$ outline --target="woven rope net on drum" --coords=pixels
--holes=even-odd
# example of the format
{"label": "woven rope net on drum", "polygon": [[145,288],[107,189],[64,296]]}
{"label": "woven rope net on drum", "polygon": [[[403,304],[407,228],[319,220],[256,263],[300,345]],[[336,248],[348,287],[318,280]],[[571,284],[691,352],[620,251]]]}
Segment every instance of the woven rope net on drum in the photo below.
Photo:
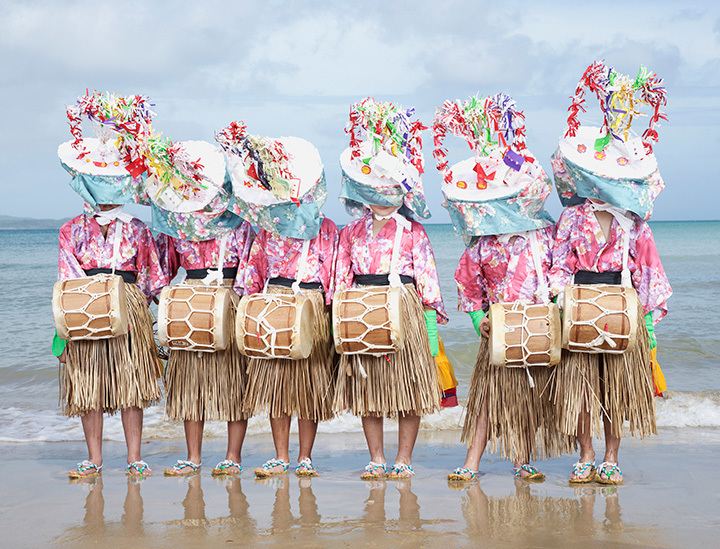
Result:
{"label": "woven rope net on drum", "polygon": [[[630,326],[630,317],[627,311],[628,307],[627,296],[623,293],[609,293],[599,289],[582,288],[583,293],[594,293],[593,297],[580,298],[580,289],[576,288],[573,292],[573,299],[576,303],[575,308],[577,309],[583,304],[594,306],[600,311],[595,317],[583,320],[577,319],[572,320],[573,328],[586,325],[598,333],[597,338],[585,343],[568,341],[568,350],[575,351],[591,351],[599,353],[622,354],[628,346],[630,338],[630,331],[627,335],[621,334],[613,334],[599,327],[598,321],[605,316],[623,315]],[[623,303],[622,310],[608,308],[599,303],[599,299],[610,295],[622,297]],[[628,343],[619,349],[616,340],[628,340]],[[606,342],[612,349],[605,349],[599,346]]]}
{"label": "woven rope net on drum", "polygon": [[[211,294],[218,288],[212,288],[200,286],[186,285],[182,287],[183,291],[188,290],[193,294],[189,297],[183,300],[173,295],[173,300],[177,302],[184,302],[190,311],[183,317],[172,316],[168,324],[183,323],[187,326],[188,330],[185,336],[172,335],[172,340],[176,342],[184,340],[186,349],[216,351],[214,344],[209,345],[197,343],[193,337],[197,332],[210,334],[209,341],[217,341],[215,324],[212,322],[210,328],[203,328],[193,325],[190,320],[193,314],[198,313],[204,315],[211,315],[214,308],[217,296]],[[193,299],[198,295],[208,295],[212,298],[212,302],[209,307],[197,308],[193,306]],[[177,312],[173,310],[173,315]]]}
{"label": "woven rope net on drum", "polygon": [[[109,326],[102,326],[98,328],[94,328],[90,325],[96,320],[102,318],[112,318],[117,314],[113,306],[113,300],[109,298],[115,289],[112,285],[108,284],[114,277],[113,275],[99,275],[88,279],[85,283],[70,290],[65,291],[66,294],[77,295],[84,295],[88,297],[87,303],[79,307],[65,309],[63,312],[66,318],[68,314],[82,314],[86,319],[85,323],[81,325],[67,326],[70,333],[84,330],[88,332],[83,338],[86,339],[95,339],[107,337],[111,327]],[[94,314],[88,311],[88,308],[101,298],[107,298],[110,304],[108,311],[98,314]],[[106,290],[101,292],[93,291],[88,288],[92,285],[97,285],[98,283],[105,284]]]}
{"label": "woven rope net on drum", "polygon": [[[249,312],[249,306],[245,309],[246,327],[248,319],[256,323],[256,333],[252,334],[262,346],[253,347],[251,351],[253,356],[264,356],[271,357],[291,354],[293,341],[292,336],[294,329],[294,323],[289,323],[289,327],[285,328],[280,328],[273,326],[268,317],[280,307],[291,307],[296,315],[299,310],[295,307],[294,300],[289,296],[265,294],[261,297],[265,302],[263,307],[255,317]],[[290,332],[289,345],[280,345],[277,341],[278,335],[285,332]],[[264,329],[265,334],[261,334],[261,328]]]}
{"label": "woven rope net on drum", "polygon": [[[530,325],[531,321],[547,318],[548,314],[548,307],[544,305],[531,305],[521,302],[514,302],[511,304],[503,304],[505,309],[505,314],[512,313],[516,313],[520,315],[522,319],[521,323],[512,328],[515,330],[521,329],[521,340],[520,347],[522,351],[522,358],[518,360],[513,360],[506,358],[506,367],[545,366],[549,365],[550,350],[542,350],[533,352],[529,346],[529,342],[532,337],[543,337],[547,338],[547,331],[532,332]],[[534,362],[529,359],[533,356],[542,356],[545,355],[547,359]],[[504,340],[505,355],[507,358],[507,353],[511,346]],[[518,346],[513,344],[512,348],[516,348]],[[507,322],[505,329],[507,329]]]}
{"label": "woven rope net on drum", "polygon": [[[389,353],[395,352],[394,344],[396,343],[396,338],[392,328],[391,317],[389,313],[390,301],[384,289],[380,291],[374,290],[367,290],[367,293],[363,293],[354,298],[350,298],[346,292],[342,300],[343,304],[354,303],[362,306],[364,309],[360,314],[353,316],[349,316],[346,309],[342,319],[344,323],[356,322],[364,325],[364,331],[354,337],[342,337],[342,344],[357,343],[365,347],[357,351],[346,352],[346,354],[368,354],[380,356]],[[378,345],[367,341],[369,334],[377,330],[387,330],[390,334],[392,343],[389,345]],[[386,319],[380,324],[371,324],[366,321],[365,317],[376,311],[381,309],[388,312],[384,315]],[[385,299],[382,303],[375,305],[367,303],[368,299],[379,295],[383,295]]]}

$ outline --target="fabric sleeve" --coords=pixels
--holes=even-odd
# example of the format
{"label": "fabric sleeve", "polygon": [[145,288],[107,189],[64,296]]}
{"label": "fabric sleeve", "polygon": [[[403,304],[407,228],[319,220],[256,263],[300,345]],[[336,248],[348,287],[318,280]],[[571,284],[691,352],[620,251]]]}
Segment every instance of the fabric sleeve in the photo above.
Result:
{"label": "fabric sleeve", "polygon": [[632,274],[633,285],[636,289],[645,314],[652,313],[653,323],[657,322],[667,314],[667,299],[673,294],[659,257],[651,230],[647,223],[638,218],[636,222],[636,237],[630,241],[630,255],[635,264],[635,268]]}
{"label": "fabric sleeve", "polygon": [[178,272],[180,265],[180,259],[173,242],[173,238],[166,234],[160,233],[153,239],[155,244],[160,264],[163,271],[166,275],[169,281],[175,278]]}
{"label": "fabric sleeve", "polygon": [[61,227],[59,234],[58,272],[58,280],[63,280],[67,279],[80,278],[86,276],[78,260],[74,254],[75,247],[72,238],[72,225],[69,221]]}
{"label": "fabric sleeve", "polygon": [[481,240],[478,240],[472,248],[466,249],[461,257],[455,272],[455,279],[458,291],[458,310],[466,312],[485,310],[488,303],[487,295],[482,272],[482,267],[479,260]]}
{"label": "fabric sleeve", "polygon": [[577,258],[572,247],[571,239],[574,223],[573,215],[571,209],[565,209],[562,214],[558,222],[555,236],[555,240],[552,246],[552,265],[548,273],[548,282],[551,298],[561,293],[566,285],[571,283],[577,264]]}
{"label": "fabric sleeve", "polygon": [[245,220],[236,231],[236,236],[240,241],[237,250],[238,259],[237,272],[233,288],[238,295],[242,296],[246,293],[245,274],[248,267],[249,259],[256,237],[253,227]]}
{"label": "fabric sleeve", "polygon": [[[268,234],[265,230],[261,230],[252,243],[244,269],[244,288],[240,289],[244,291],[245,295],[250,295],[262,292],[267,277],[268,269],[268,262],[265,250]],[[238,286],[236,280],[236,292]]]}
{"label": "fabric sleeve", "polygon": [[334,285],[333,294],[352,287],[354,279],[352,267],[351,246],[350,234],[347,226],[346,227],[340,231],[338,240],[337,255],[335,266]]}
{"label": "fabric sleeve", "polygon": [[137,270],[137,279],[136,283],[145,296],[148,302],[161,291],[164,286],[168,285],[169,279],[162,267],[159,259],[157,249],[151,231],[146,227],[142,227],[137,232],[137,240],[136,244],[137,248],[136,264]]}
{"label": "fabric sleeve", "polygon": [[423,227],[418,223],[413,223],[412,229],[413,241],[412,253],[416,287],[421,300],[424,306],[434,309],[437,313],[437,322],[446,325],[449,319],[442,299],[437,269],[429,238]]}
{"label": "fabric sleeve", "polygon": [[322,260],[320,267],[320,278],[324,289],[326,301],[326,305],[330,305],[334,294],[335,284],[334,276],[337,257],[339,238],[339,232],[337,227],[334,222],[326,218],[323,221],[321,227],[321,236],[320,241]]}

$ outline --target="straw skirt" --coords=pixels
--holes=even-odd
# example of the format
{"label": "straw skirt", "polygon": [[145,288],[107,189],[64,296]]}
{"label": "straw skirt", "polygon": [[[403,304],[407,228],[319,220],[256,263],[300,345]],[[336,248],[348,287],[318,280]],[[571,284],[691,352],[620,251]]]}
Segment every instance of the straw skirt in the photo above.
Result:
{"label": "straw skirt", "polygon": [[563,350],[560,363],[557,367],[551,393],[558,420],[558,427],[561,432],[574,436],[578,435],[578,418],[582,410],[589,410],[591,419],[590,427],[593,437],[603,432],[603,421],[606,417],[610,420],[613,435],[622,437],[624,421],[629,421],[629,434],[642,438],[657,433],[655,414],[654,392],[649,337],[642,310],[639,306],[637,338],[634,348],[629,354],[592,354]]}
{"label": "straw skirt", "polygon": [[338,413],[347,410],[356,416],[393,417],[408,415],[426,415],[439,410],[442,396],[438,380],[436,364],[430,350],[421,301],[414,286],[404,285],[402,295],[402,303],[405,335],[403,348],[398,352],[380,356],[353,354],[342,354],[339,361],[338,378],[333,408]]}
{"label": "straw skirt", "polygon": [[[305,296],[312,301],[314,313],[312,328],[312,349],[308,358],[300,360],[278,359],[263,359],[253,358],[248,361],[248,382],[244,407],[247,412],[253,414],[263,412],[272,417],[296,416],[300,419],[323,421],[332,418],[332,398],[334,394],[337,368],[337,358],[335,354],[330,329],[330,317],[327,310],[323,293],[318,290],[303,290]],[[270,285],[267,293],[293,295],[292,289],[280,286]]]}
{"label": "straw skirt", "polygon": [[[491,452],[498,453],[507,459],[524,461],[554,457],[572,451],[572,438],[558,431],[554,408],[551,401],[549,385],[554,367],[517,368],[499,367],[490,364],[488,339],[482,336],[476,363],[470,383],[465,418],[461,438],[470,448],[475,442],[476,430],[481,413],[487,414],[488,420],[487,440]],[[530,383],[529,373],[533,380],[534,388]]]}
{"label": "straw skirt", "polygon": [[125,283],[129,329],[127,335],[109,339],[68,341],[66,349],[67,361],[60,371],[60,400],[64,414],[71,417],[84,415],[90,411],[97,410],[113,414],[119,410],[130,407],[145,408],[157,403],[161,397],[159,378],[162,374],[162,363],[159,359],[153,333],[153,321],[145,297],[136,285]]}
{"label": "straw skirt", "polygon": [[[231,292],[232,302],[230,313],[230,336],[227,350],[210,352],[170,350],[165,376],[166,400],[165,412],[170,419],[198,421],[204,420],[233,421],[246,419],[250,416],[242,410],[243,401],[247,379],[246,370],[247,360],[239,351],[236,343],[234,326],[236,309],[239,298],[236,293]],[[222,284],[232,286],[233,279],[225,279]],[[185,283],[196,283],[193,279]]]}

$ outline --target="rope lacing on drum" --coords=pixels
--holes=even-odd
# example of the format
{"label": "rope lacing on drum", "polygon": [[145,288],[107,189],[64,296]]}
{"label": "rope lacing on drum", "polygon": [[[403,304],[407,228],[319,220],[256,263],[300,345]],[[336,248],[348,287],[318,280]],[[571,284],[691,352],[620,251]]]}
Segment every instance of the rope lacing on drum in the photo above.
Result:
{"label": "rope lacing on drum", "polygon": [[[385,320],[380,324],[370,324],[364,318],[377,310],[390,310],[389,296],[387,288],[381,288],[366,287],[364,292],[358,292],[358,297],[350,297],[351,289],[345,293],[342,300],[343,304],[355,303],[361,305],[362,313],[350,317],[346,307],[343,316],[343,323],[348,324],[352,322],[356,322],[364,326],[364,330],[354,337],[343,336],[342,341],[343,345],[354,343],[362,344],[363,348],[355,351],[344,351],[344,354],[368,354],[376,356],[382,356],[386,354],[395,352],[396,336],[393,327],[390,314],[385,315]],[[387,330],[390,335],[391,341],[389,345],[376,345],[364,339],[374,330]],[[382,295],[385,299],[380,303],[373,305],[368,298],[378,295]],[[399,291],[405,291],[404,287]]]}
{"label": "rope lacing on drum", "polygon": [[[170,347],[205,352],[213,352],[217,350],[216,346],[218,338],[217,329],[219,322],[215,320],[209,323],[210,328],[203,328],[190,321],[191,317],[196,313],[206,316],[210,315],[214,317],[215,304],[218,297],[215,293],[218,288],[206,286],[183,284],[174,287],[175,291],[181,290],[189,291],[193,294],[182,300],[189,310],[185,316],[179,316],[177,309],[173,310],[172,318],[167,321],[167,331],[169,336],[172,324],[184,323],[188,329],[184,336],[178,336],[173,329]],[[209,295],[211,300],[210,305],[197,308],[193,306],[193,301],[196,295]],[[210,344],[202,344],[197,342],[197,333],[208,333]],[[178,345],[182,341],[186,345]],[[178,301],[176,296],[171,299]]]}
{"label": "rope lacing on drum", "polygon": [[[252,356],[275,357],[285,355],[290,356],[293,349],[293,334],[296,329],[296,323],[294,318],[288,322],[288,327],[282,328],[273,325],[268,317],[279,308],[288,308],[298,315],[299,308],[295,306],[295,299],[293,295],[269,294],[261,294],[264,301],[262,309],[254,316],[250,313],[249,305],[245,310],[245,326],[248,326],[248,320],[255,322],[257,331],[253,335],[257,338],[258,344],[262,344],[262,347],[254,347],[250,349]],[[289,344],[284,346],[277,343],[278,335],[285,332],[290,332]],[[264,329],[264,335],[260,332]]]}
{"label": "rope lacing on drum", "polygon": [[[572,319],[572,329],[581,326],[587,326],[595,330],[598,335],[592,340],[586,343],[568,341],[568,349],[572,351],[592,351],[598,353],[606,353],[621,354],[628,346],[631,334],[611,333],[607,331],[607,322],[604,328],[600,328],[598,322],[601,318],[622,315],[626,318],[629,326],[631,321],[628,311],[628,300],[625,294],[621,293],[613,294],[622,298],[623,306],[621,310],[607,308],[600,303],[599,299],[607,295],[607,291],[584,286],[581,289],[577,287],[572,289],[572,298],[576,305],[575,310],[582,304],[586,304],[596,307],[600,312],[594,317],[583,320],[578,318]],[[628,344],[621,347],[622,350],[618,350],[618,340],[627,340]],[[580,290],[585,294],[594,294],[590,297],[580,298]],[[599,347],[604,343],[608,344],[612,350]]]}
{"label": "rope lacing on drum", "polygon": [[[115,317],[117,313],[113,306],[114,300],[110,297],[114,290],[113,286],[110,284],[116,275],[108,274],[98,274],[89,278],[82,284],[70,290],[64,290],[63,294],[82,295],[87,296],[87,300],[83,305],[73,308],[66,307],[67,299],[63,299],[63,313],[65,317],[69,315],[83,315],[86,319],[84,323],[79,325],[75,323],[68,327],[71,337],[73,332],[87,331],[88,333],[82,336],[83,339],[103,339],[113,336],[109,320]],[[91,305],[96,305],[99,299],[107,299],[109,303],[108,309],[98,314],[91,313],[88,309]],[[96,319],[108,319],[103,326],[93,328],[91,325]],[[104,291],[97,291],[97,287],[91,290],[89,287],[98,283],[104,284]]]}

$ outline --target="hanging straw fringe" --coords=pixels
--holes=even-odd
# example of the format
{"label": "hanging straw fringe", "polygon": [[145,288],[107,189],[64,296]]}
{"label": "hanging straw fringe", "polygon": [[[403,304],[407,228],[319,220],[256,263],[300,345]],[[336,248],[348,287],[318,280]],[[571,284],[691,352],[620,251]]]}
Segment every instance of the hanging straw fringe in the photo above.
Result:
{"label": "hanging straw fringe", "polygon": [[556,368],[555,377],[552,381],[552,399],[558,418],[558,428],[567,435],[577,436],[578,419],[582,409],[589,410],[591,418],[590,427],[593,437],[603,432],[603,418],[608,417],[611,422],[613,435],[622,437],[624,420],[629,421],[629,435],[641,438],[657,433],[653,392],[651,353],[649,347],[649,338],[641,306],[638,306],[637,342],[631,354],[616,355],[579,353],[563,350],[560,364]]}
{"label": "hanging straw fringe", "polygon": [[67,347],[67,362],[60,370],[60,403],[64,410],[64,414],[71,417],[84,415],[93,410],[99,410],[111,414],[128,407],[145,408],[157,403],[162,398],[158,378],[162,369],[162,364],[158,357],[152,326],[153,322],[145,298],[136,285],[126,284],[129,331],[127,335],[109,339],[69,341]]}
{"label": "hanging straw fringe", "polygon": [[548,385],[554,368],[542,367],[530,368],[535,387],[531,387],[527,371],[523,368],[496,367],[489,364],[489,348],[487,338],[482,338],[476,364],[470,384],[465,418],[461,438],[470,448],[475,442],[476,428],[482,414],[487,414],[488,420],[487,440],[490,444],[490,450],[512,460],[526,461],[554,457],[572,452],[574,439],[557,431],[555,413],[550,398]]}
{"label": "hanging straw fringe", "polygon": [[[391,418],[400,415],[413,414],[422,416],[439,410],[441,395],[435,363],[430,351],[421,301],[413,285],[406,285],[402,294],[403,317],[405,321],[405,341],[403,349],[397,353],[380,356],[341,354],[338,375],[338,383],[333,406],[335,412],[341,412],[347,408],[352,414],[362,417],[370,416]],[[368,377],[362,375],[363,368]]]}
{"label": "hanging straw fringe", "polygon": [[[223,351],[209,352],[170,350],[165,378],[166,396],[165,412],[172,420],[211,421],[237,421],[250,417],[241,410],[247,381],[246,369],[247,363],[246,358],[238,351],[234,330],[232,328],[227,349]],[[236,310],[240,298],[231,291],[232,301],[230,312],[230,326],[234,327]],[[232,285],[233,279],[223,279],[223,286]],[[186,283],[196,283],[193,279]]]}
{"label": "hanging straw fringe", "polygon": [[[313,347],[309,358],[301,360],[275,359],[250,359],[248,365],[248,385],[243,409],[250,414],[265,412],[271,417],[296,416],[301,419],[324,421],[333,418],[332,403],[337,375],[337,362],[330,330],[330,319],[322,292],[315,290],[303,290],[304,294],[312,301],[314,312],[312,330]],[[267,293],[293,295],[293,289],[270,285]]]}

